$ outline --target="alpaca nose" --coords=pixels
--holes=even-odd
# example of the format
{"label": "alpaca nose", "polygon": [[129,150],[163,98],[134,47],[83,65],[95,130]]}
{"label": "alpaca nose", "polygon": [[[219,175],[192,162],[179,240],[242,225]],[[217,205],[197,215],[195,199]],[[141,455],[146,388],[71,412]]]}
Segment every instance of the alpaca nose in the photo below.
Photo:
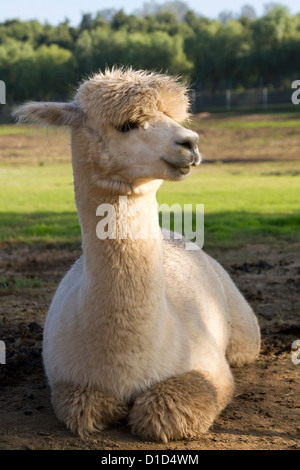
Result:
{"label": "alpaca nose", "polygon": [[201,156],[199,152],[198,147],[199,135],[194,132],[192,132],[187,135],[186,135],[181,139],[177,139],[176,144],[180,147],[188,150],[192,153],[192,158],[191,165],[195,166],[199,164],[201,160]]}
{"label": "alpaca nose", "polygon": [[187,149],[191,151],[193,150],[193,142],[189,139],[182,141],[177,141],[176,144]]}

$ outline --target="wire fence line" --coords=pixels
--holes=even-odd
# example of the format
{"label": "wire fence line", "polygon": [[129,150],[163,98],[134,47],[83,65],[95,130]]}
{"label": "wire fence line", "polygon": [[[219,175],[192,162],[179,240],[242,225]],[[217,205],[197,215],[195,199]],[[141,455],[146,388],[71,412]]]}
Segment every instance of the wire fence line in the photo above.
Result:
{"label": "wire fence line", "polygon": [[[277,108],[283,108],[287,110],[295,111],[295,105],[292,101],[293,89],[278,90],[266,87],[242,91],[237,91],[228,89],[223,91],[218,90],[214,92],[203,92],[192,90],[190,93],[191,109],[192,113],[198,113],[207,111],[216,112],[247,110],[255,109],[258,110],[271,110]],[[11,114],[15,105],[11,103],[5,104],[5,99],[3,94],[2,104],[0,101],[0,123],[7,122],[13,122]]]}
{"label": "wire fence line", "polygon": [[262,88],[242,91],[226,90],[211,92],[191,91],[190,95],[192,112],[197,113],[209,110],[224,111],[233,111],[242,108],[257,108],[266,109],[276,107],[294,107],[291,97],[292,97],[293,90],[289,89],[283,90],[276,90],[266,87]]}

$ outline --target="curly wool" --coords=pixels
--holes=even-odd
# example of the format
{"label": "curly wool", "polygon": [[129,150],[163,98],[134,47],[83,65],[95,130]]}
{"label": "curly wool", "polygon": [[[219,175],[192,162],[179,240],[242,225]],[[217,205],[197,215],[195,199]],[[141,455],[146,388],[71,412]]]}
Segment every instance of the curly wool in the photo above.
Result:
{"label": "curly wool", "polygon": [[101,126],[109,124],[115,127],[121,126],[126,122],[130,121],[140,125],[156,117],[162,112],[178,123],[187,120],[189,103],[186,87],[175,78],[166,75],[128,69],[118,69],[114,68],[96,74],[81,84],[75,96],[75,101],[85,113],[93,119],[94,124]]}

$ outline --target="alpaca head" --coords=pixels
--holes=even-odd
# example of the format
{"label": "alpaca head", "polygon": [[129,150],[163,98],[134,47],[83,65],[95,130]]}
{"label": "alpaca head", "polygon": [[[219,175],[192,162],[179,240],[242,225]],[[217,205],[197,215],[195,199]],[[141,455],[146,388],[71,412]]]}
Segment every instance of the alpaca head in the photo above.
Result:
{"label": "alpaca head", "polygon": [[82,83],[72,103],[28,103],[17,110],[16,114],[23,120],[28,120],[55,125],[69,125],[73,127],[72,138],[73,154],[76,149],[81,149],[80,158],[85,158],[94,171],[93,180],[110,188],[119,186],[128,187],[132,185],[137,186],[145,181],[166,179],[171,180],[179,180],[188,174],[192,165],[199,165],[201,158],[197,145],[199,137],[196,133],[181,126],[180,123],[187,119],[188,100],[186,88],[175,79],[166,75],[122,69],[113,69],[95,75]]}

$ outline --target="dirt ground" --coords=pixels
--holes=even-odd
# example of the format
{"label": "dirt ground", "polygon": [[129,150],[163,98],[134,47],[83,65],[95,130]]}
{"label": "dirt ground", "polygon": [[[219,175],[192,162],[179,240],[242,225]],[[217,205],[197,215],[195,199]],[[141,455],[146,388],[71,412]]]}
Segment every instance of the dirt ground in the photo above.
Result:
{"label": "dirt ground", "polygon": [[[300,120],[298,113],[290,114],[283,118],[281,114],[247,114],[230,118],[231,127],[225,127],[224,123],[228,118],[212,116],[208,113],[194,114],[190,126],[199,133],[201,151],[204,162],[224,161],[229,162],[278,161],[299,161],[300,138],[299,127],[280,127],[276,128],[267,126],[241,129],[234,127],[235,122],[253,123],[261,121],[281,121],[287,119]],[[25,134],[8,133],[0,136],[0,161],[9,165],[30,163],[42,165],[47,162],[70,162],[70,141],[69,130],[64,128],[57,129],[34,126],[22,126],[21,129]]]}
{"label": "dirt ground", "polygon": [[260,358],[255,364],[233,369],[236,385],[233,400],[217,419],[209,433],[196,441],[178,441],[166,445],[143,441],[131,435],[130,430],[125,424],[107,430],[84,441],[73,435],[56,418],[51,407],[49,389],[44,375],[41,357],[42,328],[50,301],[61,278],[81,252],[48,245],[34,249],[27,247],[7,247],[0,250],[0,339],[6,342],[7,365],[0,365],[0,449],[75,449],[144,450],[259,449],[300,449],[300,365],[292,362],[291,343],[300,338],[300,273],[299,246],[282,244],[270,249],[265,245],[250,245],[237,250],[216,250],[211,252],[227,269],[256,312],[261,326],[263,342]]}

